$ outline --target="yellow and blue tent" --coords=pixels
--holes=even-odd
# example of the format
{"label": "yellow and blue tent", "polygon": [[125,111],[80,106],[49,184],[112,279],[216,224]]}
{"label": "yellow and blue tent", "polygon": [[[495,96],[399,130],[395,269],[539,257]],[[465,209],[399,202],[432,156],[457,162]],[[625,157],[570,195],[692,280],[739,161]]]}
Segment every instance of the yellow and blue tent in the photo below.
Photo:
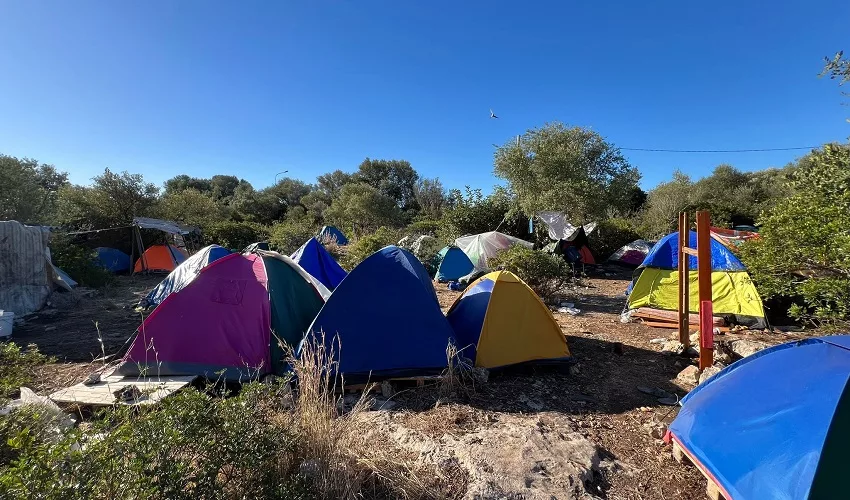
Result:
{"label": "yellow and blue tent", "polygon": [[[712,238],[710,242],[713,313],[717,316],[724,316],[730,323],[763,329],[766,325],[764,310],[761,298],[744,265],[729,248]],[[640,267],[636,270],[634,278],[628,289],[628,309],[634,309],[645,307],[676,311],[678,306],[678,257],[679,253],[678,231],[664,237],[650,250]],[[698,312],[698,303],[697,258],[689,256],[689,278],[690,282],[689,309],[693,314]],[[696,248],[696,232],[690,230],[689,239],[689,247]]]}
{"label": "yellow and blue tent", "polygon": [[529,362],[554,361],[569,361],[571,356],[565,337],[548,308],[532,290],[520,278],[507,271],[496,271],[483,276],[471,284],[449,309],[447,317],[454,330],[458,349],[463,356],[474,360],[476,367],[494,368]]}

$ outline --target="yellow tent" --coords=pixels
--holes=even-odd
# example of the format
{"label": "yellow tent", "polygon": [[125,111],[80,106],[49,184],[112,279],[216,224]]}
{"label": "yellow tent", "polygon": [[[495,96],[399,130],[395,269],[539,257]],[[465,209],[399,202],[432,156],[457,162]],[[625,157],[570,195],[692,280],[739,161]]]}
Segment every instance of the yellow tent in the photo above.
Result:
{"label": "yellow tent", "polygon": [[471,284],[450,308],[447,317],[455,332],[458,348],[464,356],[475,360],[475,366],[493,368],[533,361],[565,361],[571,358],[565,337],[548,308],[532,290],[518,277],[507,271],[496,271],[483,276]]}

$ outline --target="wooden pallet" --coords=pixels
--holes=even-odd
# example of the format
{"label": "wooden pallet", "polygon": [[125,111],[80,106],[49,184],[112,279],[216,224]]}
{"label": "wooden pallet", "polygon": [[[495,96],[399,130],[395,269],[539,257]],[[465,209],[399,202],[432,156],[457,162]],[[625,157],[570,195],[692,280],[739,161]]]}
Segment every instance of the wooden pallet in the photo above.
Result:
{"label": "wooden pallet", "polygon": [[385,379],[379,382],[373,382],[365,384],[344,385],[345,392],[357,392],[367,390],[371,392],[381,392],[388,397],[394,392],[393,387],[397,385],[408,385],[420,388],[425,386],[426,382],[436,382],[443,378],[441,375],[435,375],[431,376],[403,377]]}
{"label": "wooden pallet", "polygon": [[[643,319],[642,318],[640,324],[655,328],[670,329],[678,329],[678,324],[664,321],[654,321]],[[713,328],[721,332],[725,333],[730,331],[730,327],[720,326],[714,326]],[[697,326],[696,324],[691,326]]]}
{"label": "wooden pallet", "polygon": [[[102,378],[100,382],[90,385],[78,384],[55,392],[48,397],[61,406],[111,406],[116,404],[135,405],[147,405],[156,403],[191,383],[197,377],[193,376],[175,376],[151,378],[135,377],[125,377],[114,375],[110,375]],[[114,393],[130,386],[135,386],[141,394],[139,398],[129,401],[118,401]]]}
{"label": "wooden pallet", "polygon": [[706,496],[711,500],[728,500],[727,496],[725,496],[722,489],[711,476],[703,468],[697,461],[693,460],[687,451],[679,445],[675,439],[672,439],[673,452],[672,450],[673,457],[679,464],[690,464],[696,467],[702,474],[706,481]]}
{"label": "wooden pallet", "polygon": [[[632,312],[632,317],[640,318],[651,321],[668,322],[678,324],[678,313],[675,311],[670,311],[646,307],[640,307]],[[713,326],[725,326],[727,321],[721,316],[713,316]],[[689,325],[699,326],[699,318],[698,314],[689,314]]]}

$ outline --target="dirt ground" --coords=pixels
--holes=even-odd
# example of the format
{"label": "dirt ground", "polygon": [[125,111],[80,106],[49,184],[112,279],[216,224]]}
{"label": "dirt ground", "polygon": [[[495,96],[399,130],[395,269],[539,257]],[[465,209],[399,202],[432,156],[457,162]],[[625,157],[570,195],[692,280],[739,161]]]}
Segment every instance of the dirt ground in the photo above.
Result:
{"label": "dirt ground", "polygon": [[[693,467],[679,465],[671,459],[670,447],[649,434],[645,424],[672,422],[678,408],[659,404],[656,399],[637,390],[637,385],[657,387],[682,397],[687,391],[675,383],[676,376],[689,361],[685,358],[661,354],[659,345],[650,344],[650,339],[669,336],[670,331],[619,322],[630,271],[611,267],[598,271],[570,293],[580,315],[554,313],[577,363],[571,371],[527,368],[490,374],[490,381],[462,400],[439,402],[434,389],[415,389],[395,397],[392,417],[423,434],[460,436],[499,425],[500,420],[561,429],[579,434],[594,444],[600,457],[617,466],[600,469],[591,482],[591,494],[602,498],[623,499],[704,498],[705,480]],[[26,318],[24,323],[15,327],[14,341],[21,344],[36,343],[43,352],[56,357],[58,362],[44,368],[42,377],[35,389],[43,393],[80,381],[92,370],[103,364],[102,355],[121,355],[143,317],[132,307],[162,276],[119,277],[111,286],[78,300],[61,299],[62,307],[56,305]],[[444,312],[460,294],[437,283],[438,297]],[[789,340],[778,334],[770,343]]]}

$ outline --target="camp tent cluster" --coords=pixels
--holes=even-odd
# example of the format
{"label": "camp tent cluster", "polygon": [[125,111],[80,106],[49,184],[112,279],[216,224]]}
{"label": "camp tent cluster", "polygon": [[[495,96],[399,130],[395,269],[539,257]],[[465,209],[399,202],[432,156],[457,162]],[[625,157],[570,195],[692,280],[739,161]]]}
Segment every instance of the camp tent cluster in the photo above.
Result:
{"label": "camp tent cluster", "polygon": [[[292,348],[299,356],[307,346],[322,344],[326,353],[333,353],[338,362],[335,369],[349,381],[438,374],[448,366],[450,344],[478,366],[493,368],[529,362],[561,362],[571,360],[566,340],[545,304],[519,278],[505,271],[487,275],[460,297],[447,316],[441,312],[432,279],[420,261],[408,251],[395,246],[383,247],[346,274],[318,240],[312,237],[291,258],[263,250],[232,254],[219,246],[208,246],[179,265],[145,298],[145,304],[156,307],[137,330],[135,338],[117,371],[122,375],[194,375],[231,380],[241,380],[285,372],[284,351]],[[466,258],[466,266],[455,271],[463,272],[472,266]]]}

